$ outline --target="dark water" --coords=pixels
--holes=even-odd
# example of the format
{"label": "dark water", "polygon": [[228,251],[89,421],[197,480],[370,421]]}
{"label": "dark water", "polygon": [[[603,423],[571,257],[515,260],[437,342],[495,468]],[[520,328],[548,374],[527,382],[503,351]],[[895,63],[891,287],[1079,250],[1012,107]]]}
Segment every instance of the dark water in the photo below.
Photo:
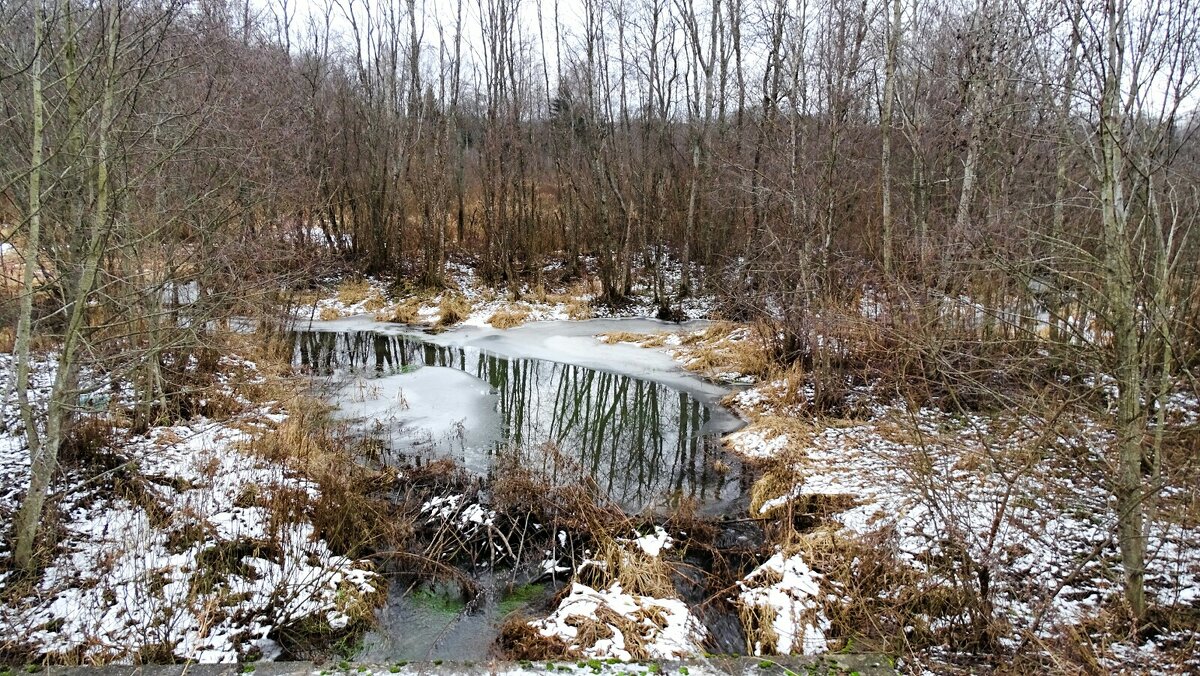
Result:
{"label": "dark water", "polygon": [[[383,436],[396,464],[417,463],[440,457],[454,457],[470,469],[486,472],[497,452],[519,453],[526,466],[539,464],[554,480],[566,482],[589,476],[612,499],[630,511],[669,505],[684,497],[694,499],[707,511],[721,511],[744,494],[746,487],[739,465],[720,448],[719,436],[741,424],[715,402],[664,384],[619,373],[540,359],[504,357],[481,348],[438,345],[410,335],[385,335],[370,331],[307,331],[295,333],[293,363],[318,375],[399,384],[414,396],[423,394],[407,384],[420,388],[416,373],[421,368],[438,367],[466,373],[485,388],[437,389],[436,412],[452,417],[461,412],[462,418],[438,431],[414,429],[402,406],[386,413],[374,408],[366,426]],[[438,383],[450,381],[452,374],[436,377]],[[483,396],[482,405],[469,402]]]}

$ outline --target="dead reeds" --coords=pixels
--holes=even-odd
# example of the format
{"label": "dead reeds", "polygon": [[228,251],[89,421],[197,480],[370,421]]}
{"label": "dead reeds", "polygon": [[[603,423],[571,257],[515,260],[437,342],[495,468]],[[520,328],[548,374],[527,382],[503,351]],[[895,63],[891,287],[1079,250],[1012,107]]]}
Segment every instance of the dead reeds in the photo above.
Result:
{"label": "dead reeds", "polygon": [[487,322],[496,329],[508,329],[522,324],[526,322],[531,313],[530,307],[523,305],[515,304],[497,310],[488,318]]}
{"label": "dead reeds", "polygon": [[448,328],[465,320],[470,315],[472,308],[471,303],[463,296],[457,292],[449,291],[443,294],[439,307],[439,317],[436,324],[436,328],[443,329]]}

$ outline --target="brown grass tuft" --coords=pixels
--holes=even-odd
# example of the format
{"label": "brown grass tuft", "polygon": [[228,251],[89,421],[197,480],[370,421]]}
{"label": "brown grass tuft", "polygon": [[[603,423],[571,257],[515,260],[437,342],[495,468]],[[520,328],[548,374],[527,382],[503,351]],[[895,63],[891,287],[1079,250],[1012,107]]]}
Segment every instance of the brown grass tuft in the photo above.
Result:
{"label": "brown grass tuft", "polygon": [[[629,343],[636,344],[640,346],[654,346],[650,344],[656,339],[656,334],[649,334],[624,331],[613,331],[599,334],[599,337],[603,338],[608,344]],[[658,344],[662,344],[661,339]]]}
{"label": "brown grass tuft", "polygon": [[520,613],[516,613],[507,618],[500,627],[496,645],[504,657],[511,660],[558,660],[571,658],[570,646],[557,636],[548,637],[541,635],[539,631],[529,624],[530,618]]}
{"label": "brown grass tuft", "polygon": [[774,629],[774,623],[778,613],[774,607],[737,603],[739,617],[745,637],[747,653],[768,655],[777,653],[778,636]]}
{"label": "brown grass tuft", "polygon": [[416,324],[420,323],[420,316],[419,312],[421,305],[421,300],[418,298],[411,298],[386,312],[376,314],[376,320],[395,323],[408,324]]}
{"label": "brown grass tuft", "polygon": [[354,558],[374,550],[396,548],[413,533],[413,524],[395,514],[391,504],[381,495],[395,479],[394,475],[370,470],[354,460],[353,439],[344,428],[333,426],[328,416],[328,407],[315,400],[299,398],[289,405],[289,417],[274,430],[258,436],[248,444],[248,450],[309,478],[319,486],[319,498],[307,506],[301,496],[278,491],[266,506],[272,520],[281,523],[296,519],[297,511],[309,513],[316,528],[334,550]]}
{"label": "brown grass tuft", "polygon": [[383,296],[376,292],[372,292],[365,300],[363,303],[363,309],[367,312],[375,313],[386,307],[387,303]]}
{"label": "brown grass tuft", "polygon": [[470,302],[460,294],[453,292],[446,292],[443,296],[439,306],[440,314],[437,324],[438,328],[447,328],[463,321],[469,316],[472,309]]}
{"label": "brown grass tuft", "polygon": [[530,314],[530,310],[527,306],[519,305],[513,305],[508,307],[499,309],[491,315],[487,321],[489,324],[498,329],[506,329],[521,325],[527,320]]}
{"label": "brown grass tuft", "polygon": [[[789,497],[794,488],[803,483],[803,474],[794,464],[787,462],[773,463],[754,484],[751,490],[750,515],[754,518],[776,516],[781,512],[790,509],[793,499]],[[763,512],[764,507],[774,500],[785,497],[789,498]]]}
{"label": "brown grass tuft", "polygon": [[771,345],[763,336],[763,327],[750,327],[749,332],[740,332],[744,327],[728,322],[718,322],[698,333],[688,335],[682,340],[685,347],[683,356],[687,359],[686,368],[693,371],[711,374],[735,372],[739,374],[760,377],[768,375],[774,367],[774,362]]}
{"label": "brown grass tuft", "polygon": [[337,292],[337,297],[340,302],[346,305],[353,305],[365,300],[372,290],[370,284],[363,278],[344,280],[339,286]]}
{"label": "brown grass tuft", "polygon": [[585,320],[593,318],[595,314],[593,309],[587,300],[579,298],[573,298],[566,303],[566,309],[568,316],[571,320]]}
{"label": "brown grass tuft", "polygon": [[332,307],[326,307],[321,309],[319,316],[320,321],[330,321],[338,319],[342,316],[340,311],[336,308]]}
{"label": "brown grass tuft", "polygon": [[675,596],[675,588],[670,575],[670,568],[662,558],[648,555],[639,548],[618,542],[606,533],[594,533],[597,537],[595,560],[601,563],[587,566],[578,571],[577,577],[593,588],[606,588],[617,581],[626,593],[659,598],[669,598]]}

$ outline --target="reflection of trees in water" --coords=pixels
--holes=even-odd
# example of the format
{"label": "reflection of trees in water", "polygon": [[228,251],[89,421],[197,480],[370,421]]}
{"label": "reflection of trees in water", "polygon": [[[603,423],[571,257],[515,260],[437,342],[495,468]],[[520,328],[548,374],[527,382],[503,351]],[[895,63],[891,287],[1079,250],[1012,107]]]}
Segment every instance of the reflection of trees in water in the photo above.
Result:
{"label": "reflection of trees in water", "polygon": [[346,373],[389,375],[420,365],[447,367],[466,372],[489,384],[498,397],[502,431],[491,452],[504,448],[516,449],[525,464],[540,463],[553,480],[563,482],[577,478],[580,472],[593,478],[614,500],[627,505],[645,505],[676,494],[705,501],[716,498],[721,478],[710,470],[719,448],[715,438],[700,431],[711,415],[708,409],[690,395],[653,382],[584,367],[534,359],[510,359],[488,354],[479,350],[433,345],[411,337],[382,335],[370,332],[297,332],[292,363],[325,376]]}
{"label": "reflection of trees in water", "polygon": [[452,367],[466,372],[465,350],[426,343],[410,337],[381,335],[373,332],[357,331],[353,332],[295,332],[292,364],[322,375],[333,375],[373,371],[373,375],[380,376],[403,372],[406,368],[425,365]]}

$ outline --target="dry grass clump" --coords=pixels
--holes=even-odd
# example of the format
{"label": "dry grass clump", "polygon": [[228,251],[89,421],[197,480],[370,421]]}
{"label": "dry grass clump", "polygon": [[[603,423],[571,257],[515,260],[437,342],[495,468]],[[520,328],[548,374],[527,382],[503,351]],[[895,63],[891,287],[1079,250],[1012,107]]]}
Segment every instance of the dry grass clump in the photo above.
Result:
{"label": "dry grass clump", "polygon": [[600,337],[610,344],[623,343],[631,343],[638,344],[650,334],[646,334],[626,331],[614,331],[599,334]]}
{"label": "dry grass clump", "polygon": [[595,314],[590,302],[585,299],[579,298],[572,298],[566,302],[566,309],[568,316],[571,320],[585,320],[593,318]]}
{"label": "dry grass clump", "polygon": [[531,312],[527,306],[521,305],[513,305],[499,309],[490,316],[487,321],[489,324],[498,329],[506,329],[521,325],[526,322]]}
{"label": "dry grass clump", "polygon": [[342,314],[336,307],[323,307],[318,316],[321,321],[332,321],[341,318]]}
{"label": "dry grass clump", "polygon": [[910,650],[939,645],[942,640],[929,625],[939,619],[961,617],[965,610],[966,597],[951,587],[930,585],[926,575],[899,559],[894,530],[884,529],[874,533],[847,538],[841,537],[829,528],[797,537],[795,544],[811,567],[821,572],[829,589],[837,589],[841,602],[825,605],[824,611],[831,625],[827,635],[847,643],[852,640],[857,650],[887,654],[899,654]]}
{"label": "dry grass clump", "polygon": [[[728,322],[718,322],[701,331],[682,335],[676,354],[688,370],[711,375],[718,375],[732,373],[762,378],[777,368],[771,345],[765,338],[761,327],[747,327]],[[600,334],[609,343],[630,343],[645,347],[663,347],[670,334],[665,332],[649,334],[621,331]]]}
{"label": "dry grass clump", "polygon": [[575,626],[577,630],[576,646],[586,651],[601,640],[613,638],[614,628],[621,633],[624,640],[624,648],[634,661],[645,661],[650,659],[650,654],[646,647],[647,634],[664,628],[667,624],[661,610],[656,608],[638,608],[632,617],[623,616],[607,606],[601,605],[597,609],[594,617],[574,617],[567,620],[567,624]]}
{"label": "dry grass clump", "polygon": [[754,517],[773,517],[792,508],[793,497],[792,493],[796,487],[802,485],[804,480],[803,473],[796,464],[789,462],[776,462],[771,465],[753,485],[751,489],[750,514]]}
{"label": "dry grass clump", "polygon": [[339,284],[337,292],[337,298],[339,302],[348,305],[353,305],[363,301],[372,291],[370,284],[363,278],[345,280]]}
{"label": "dry grass clump", "polygon": [[614,331],[600,334],[598,335],[610,344],[626,343],[635,344],[642,347],[658,347],[665,343],[666,333],[651,334],[623,331]]}
{"label": "dry grass clump", "polygon": [[531,618],[521,613],[515,613],[507,618],[500,627],[496,645],[504,657],[511,660],[560,660],[572,658],[570,646],[558,636],[544,636],[534,627],[530,625]]}
{"label": "dry grass clump", "polygon": [[[743,630],[748,653],[768,655],[777,653],[778,636],[773,627],[779,611],[773,606],[744,603],[738,602],[737,606],[739,619]],[[775,570],[761,572],[755,582],[761,582],[761,586],[768,586],[778,583],[782,578]]]}
{"label": "dry grass clump", "polygon": [[274,495],[267,506],[273,517],[282,521],[295,520],[297,509],[309,514],[314,525],[334,551],[354,557],[382,548],[394,548],[413,533],[413,523],[397,517],[387,500],[380,496],[394,480],[394,475],[370,470],[355,461],[352,451],[353,438],[342,428],[333,426],[328,416],[329,408],[314,399],[298,398],[289,405],[289,417],[275,429],[253,439],[248,445],[249,451],[299,473],[315,482],[319,489],[319,497],[309,506],[301,496],[280,492]]}
{"label": "dry grass clump", "polygon": [[742,327],[729,322],[719,322],[698,333],[683,337],[684,353],[688,360],[686,366],[689,370],[705,373],[723,373],[734,372],[744,375],[762,377],[768,375],[775,366],[775,362],[770,342],[764,338],[762,326]]}
{"label": "dry grass clump", "polygon": [[439,308],[439,318],[437,322],[437,328],[447,328],[463,321],[470,315],[472,307],[469,301],[460,294],[453,292],[448,292],[443,295]]}
{"label": "dry grass clump", "polygon": [[298,290],[293,292],[290,297],[291,302],[297,307],[311,307],[317,305],[323,296],[317,289],[307,289],[305,290]]}
{"label": "dry grass clump", "polygon": [[363,303],[363,309],[367,312],[375,313],[386,307],[387,303],[383,296],[377,292],[373,291],[367,297]]}
{"label": "dry grass clump", "polygon": [[416,324],[420,323],[420,315],[421,299],[415,297],[409,299],[393,308],[390,311],[376,314],[375,318],[379,321],[406,324]]}
{"label": "dry grass clump", "polygon": [[675,587],[671,580],[669,565],[660,557],[650,556],[636,546],[620,542],[605,533],[597,533],[597,540],[592,564],[582,567],[577,573],[578,580],[594,588],[606,588],[616,581],[626,593],[657,598],[670,598],[675,596]]}

